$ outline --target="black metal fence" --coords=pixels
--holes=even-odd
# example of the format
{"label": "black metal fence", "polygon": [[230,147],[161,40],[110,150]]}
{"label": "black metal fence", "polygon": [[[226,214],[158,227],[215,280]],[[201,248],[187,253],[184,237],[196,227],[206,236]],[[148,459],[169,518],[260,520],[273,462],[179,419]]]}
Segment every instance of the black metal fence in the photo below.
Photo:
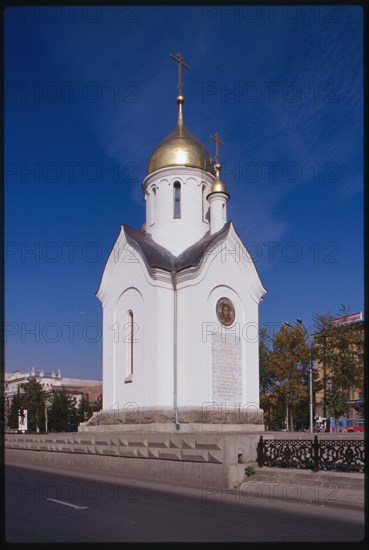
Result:
{"label": "black metal fence", "polygon": [[303,440],[281,439],[265,439],[260,435],[257,460],[259,467],[265,466],[285,468],[289,468],[310,469],[314,471],[323,470],[329,471],[352,472],[364,472],[364,440],[357,440],[331,439],[327,440],[319,439],[317,435],[313,439]]}

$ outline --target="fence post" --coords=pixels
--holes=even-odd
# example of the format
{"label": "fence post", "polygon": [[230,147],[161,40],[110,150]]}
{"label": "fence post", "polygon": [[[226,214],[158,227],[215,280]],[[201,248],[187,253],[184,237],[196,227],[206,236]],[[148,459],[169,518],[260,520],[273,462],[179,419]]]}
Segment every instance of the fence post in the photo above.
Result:
{"label": "fence post", "polygon": [[264,446],[263,437],[261,434],[259,441],[257,449],[257,459],[258,465],[259,467],[263,467],[263,462]]}
{"label": "fence post", "polygon": [[313,471],[316,472],[319,470],[319,443],[318,436],[316,435],[314,436],[313,449]]}

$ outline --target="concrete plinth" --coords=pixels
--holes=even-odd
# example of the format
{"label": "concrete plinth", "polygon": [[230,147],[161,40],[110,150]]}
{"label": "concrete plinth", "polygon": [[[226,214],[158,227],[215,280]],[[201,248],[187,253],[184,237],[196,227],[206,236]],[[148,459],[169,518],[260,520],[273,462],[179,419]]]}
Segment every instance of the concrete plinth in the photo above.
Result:
{"label": "concrete plinth", "polygon": [[33,464],[112,474],[145,480],[153,480],[195,487],[202,487],[204,483],[216,483],[226,487],[232,487],[243,479],[235,465],[256,465],[257,447],[260,433],[228,433],[218,432],[210,433],[146,432],[88,432],[66,434],[62,433],[41,435],[13,434],[5,437],[6,460],[10,462]]}

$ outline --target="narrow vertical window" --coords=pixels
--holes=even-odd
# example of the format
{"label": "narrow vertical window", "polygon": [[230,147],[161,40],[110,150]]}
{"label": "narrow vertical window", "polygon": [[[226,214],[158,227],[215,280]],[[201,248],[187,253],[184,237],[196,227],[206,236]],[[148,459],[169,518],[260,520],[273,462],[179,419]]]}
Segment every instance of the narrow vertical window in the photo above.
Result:
{"label": "narrow vertical window", "polygon": [[177,219],[181,218],[181,186],[180,182],[176,181],[174,184],[174,218]]}
{"label": "narrow vertical window", "polygon": [[206,187],[204,184],[202,187],[202,221],[205,222],[206,222],[206,197],[205,195],[206,191]]}
{"label": "narrow vertical window", "polygon": [[130,349],[130,359],[129,363],[130,367],[130,374],[133,375],[134,361],[134,337],[133,339],[134,331],[134,323],[133,312],[130,310],[128,314],[129,318],[129,323],[130,339],[129,343]]}
{"label": "narrow vertical window", "polygon": [[129,310],[126,317],[127,321],[124,327],[126,335],[124,341],[126,347],[125,358],[125,378],[124,382],[129,383],[133,381],[134,359],[134,319],[132,310]]}
{"label": "narrow vertical window", "polygon": [[154,225],[156,220],[156,188],[154,188],[152,189],[151,202],[151,220],[150,225]]}
{"label": "narrow vertical window", "polygon": [[225,220],[225,205],[223,202],[222,207],[222,219]]}

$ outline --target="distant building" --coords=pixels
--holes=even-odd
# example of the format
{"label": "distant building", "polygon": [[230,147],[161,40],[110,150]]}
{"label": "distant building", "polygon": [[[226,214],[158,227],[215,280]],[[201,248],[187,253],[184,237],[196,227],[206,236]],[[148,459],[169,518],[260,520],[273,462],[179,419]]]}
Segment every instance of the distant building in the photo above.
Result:
{"label": "distant building", "polygon": [[30,372],[15,371],[11,373],[4,373],[5,381],[5,397],[9,398],[17,394],[18,388],[23,384],[25,384],[34,378],[42,385],[45,391],[52,391],[53,388],[61,387],[61,374],[60,369],[56,372],[46,373],[42,370],[37,372],[33,367]]}
{"label": "distant building", "polygon": [[[80,384],[75,385],[72,383],[67,385],[63,385],[63,386],[67,392],[72,393],[74,392],[79,393],[91,404],[96,403],[100,396],[102,398],[103,387],[102,383],[95,385],[91,386]],[[76,379],[75,382],[84,382]],[[73,381],[73,378],[68,380]],[[97,381],[93,381],[94,383]]]}
{"label": "distant building", "polygon": [[46,392],[50,392],[64,389],[75,397],[77,405],[83,396],[91,403],[95,402],[102,393],[102,382],[98,380],[78,379],[63,377],[59,368],[57,372],[47,373],[42,370],[38,372],[33,368],[28,372],[16,371],[4,374],[5,399],[8,400],[18,393],[18,388],[32,379],[36,379],[43,387]]}
{"label": "distant building", "polygon": [[[364,402],[364,322],[362,318],[361,312],[338,318],[333,320],[334,325],[351,332],[351,346],[356,352],[362,365],[362,373],[363,375],[362,382],[359,387],[350,388],[348,398],[349,410],[347,414],[347,418],[363,418]],[[316,367],[319,380],[323,383],[323,388],[316,393],[316,402],[315,413],[316,417],[326,418],[329,414],[326,408],[325,404],[329,396],[332,386],[331,373],[328,367],[322,362],[316,361]],[[317,346],[322,345],[320,335],[316,334],[314,338]]]}

